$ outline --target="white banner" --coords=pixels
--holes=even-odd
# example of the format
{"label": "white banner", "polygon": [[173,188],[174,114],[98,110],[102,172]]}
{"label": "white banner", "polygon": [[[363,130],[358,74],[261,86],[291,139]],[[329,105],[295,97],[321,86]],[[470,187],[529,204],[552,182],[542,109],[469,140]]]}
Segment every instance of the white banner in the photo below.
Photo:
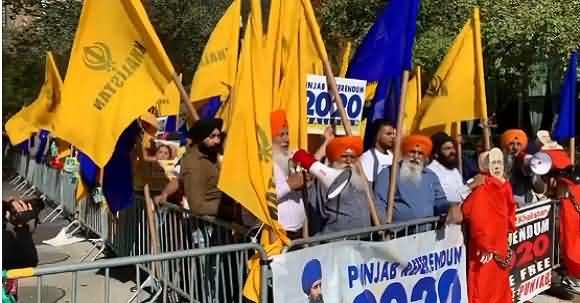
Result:
{"label": "white banner", "polygon": [[[341,122],[340,114],[329,93],[328,90],[325,76],[313,75],[308,75],[307,80],[307,103],[308,133],[313,134],[322,134],[325,127],[332,124],[337,125],[336,132],[340,135],[344,134],[344,129]],[[366,81],[357,79],[335,78],[337,83],[337,89],[341,98],[352,127],[353,135],[360,135],[360,126],[364,105],[366,85]]]}
{"label": "white banner", "polygon": [[466,265],[466,252],[460,226],[449,226],[443,231],[433,231],[385,242],[342,241],[303,249],[274,257],[272,262],[274,302],[295,303],[318,302],[363,303],[444,302],[454,303],[467,302]]}

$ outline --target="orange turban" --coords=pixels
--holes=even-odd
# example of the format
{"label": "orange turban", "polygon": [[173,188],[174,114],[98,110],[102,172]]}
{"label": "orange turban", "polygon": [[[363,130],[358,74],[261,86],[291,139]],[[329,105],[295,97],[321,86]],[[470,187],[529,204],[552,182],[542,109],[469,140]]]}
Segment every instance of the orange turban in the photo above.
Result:
{"label": "orange turban", "polygon": [[516,139],[522,144],[522,150],[524,150],[527,146],[528,142],[528,138],[526,134],[523,130],[519,129],[510,129],[508,130],[507,130],[502,134],[500,139],[501,147],[505,148],[512,142]]}
{"label": "orange turban", "polygon": [[280,133],[283,129],[287,127],[287,125],[286,112],[282,110],[278,110],[271,113],[271,133],[273,137],[280,135]]}
{"label": "orange turban", "polygon": [[344,136],[335,138],[326,146],[326,155],[331,163],[337,161],[344,152],[349,149],[354,153],[354,156],[358,157],[362,154],[363,150],[363,142],[360,136]]}
{"label": "orange turban", "polygon": [[427,136],[418,134],[414,134],[406,137],[403,141],[402,146],[402,150],[404,154],[412,150],[416,147],[418,147],[422,150],[426,157],[430,156],[432,151],[433,145],[431,139]]}

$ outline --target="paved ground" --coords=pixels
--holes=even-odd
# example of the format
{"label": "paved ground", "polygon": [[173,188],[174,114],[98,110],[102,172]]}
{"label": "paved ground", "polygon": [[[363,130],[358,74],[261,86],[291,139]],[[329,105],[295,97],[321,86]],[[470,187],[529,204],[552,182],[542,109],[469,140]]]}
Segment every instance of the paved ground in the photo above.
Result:
{"label": "paved ground", "polygon": [[[61,247],[54,247],[42,244],[42,241],[54,237],[62,227],[69,223],[60,218],[54,222],[40,225],[33,236],[37,245],[41,265],[51,264],[58,265],[78,263],[90,248],[90,243],[86,241]],[[108,302],[105,297],[105,275],[102,270],[79,273],[78,280],[77,302],[88,303],[95,303]],[[73,291],[72,274],[60,274],[46,277],[42,279],[42,303],[68,303],[72,302]],[[130,289],[135,286],[135,271],[131,268],[112,269],[110,281],[110,302],[127,302],[134,294]],[[37,278],[19,280],[19,303],[37,302]],[[564,301],[551,297],[542,295],[532,299],[533,303],[548,303],[571,302],[580,303],[580,295],[572,301]],[[135,302],[145,302],[151,296],[143,292]],[[3,182],[3,194],[5,194],[8,184]]]}

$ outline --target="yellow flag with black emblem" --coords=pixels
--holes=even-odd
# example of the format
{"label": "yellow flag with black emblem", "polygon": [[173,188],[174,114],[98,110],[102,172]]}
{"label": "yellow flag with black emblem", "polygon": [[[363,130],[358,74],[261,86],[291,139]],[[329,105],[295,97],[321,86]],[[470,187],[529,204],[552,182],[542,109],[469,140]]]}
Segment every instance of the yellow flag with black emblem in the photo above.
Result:
{"label": "yellow flag with black emblem", "polygon": [[54,123],[54,133],[82,151],[100,167],[104,167],[113,153],[117,140],[126,127],[149,108],[155,104],[174,75],[173,67],[158,38],[148,18],[140,0],[85,0],[83,6],[63,87],[61,104],[57,110]]}
{"label": "yellow flag with black emblem", "polygon": [[61,97],[62,81],[57,67],[54,60],[51,52],[48,52],[46,57],[45,74],[45,79],[38,96],[35,101],[21,110],[7,121],[5,126],[8,137],[13,145],[18,144],[30,138],[33,133],[37,132],[41,129],[45,129],[51,132],[53,129],[53,122],[55,110],[59,105]]}
{"label": "yellow flag with black emblem", "polygon": [[220,96],[222,101],[226,99],[229,95],[235,80],[238,61],[238,52],[239,36],[241,21],[241,0],[234,0],[217,24],[210,37],[205,47],[200,61],[198,65],[192,81],[190,96],[190,101],[195,102],[205,101],[209,98],[216,96]]}
{"label": "yellow flag with black emblem", "polygon": [[422,131],[432,128],[440,128],[450,130],[450,126],[456,122],[487,118],[484,76],[484,70],[481,43],[479,9],[475,7],[473,15],[464,26],[461,32],[456,38],[429,85],[426,95],[422,99],[418,115],[418,129]]}
{"label": "yellow flag with black emblem", "polygon": [[272,150],[270,126],[270,114],[272,110],[272,88],[271,73],[273,56],[267,50],[265,45],[259,0],[252,0],[251,4],[252,10],[245,33],[240,59],[237,77],[234,87],[232,103],[233,109],[233,114],[224,153],[224,157],[220,174],[218,188],[239,203],[263,223],[273,227],[278,230],[276,211],[276,197],[274,183],[272,179],[273,170],[272,161]]}

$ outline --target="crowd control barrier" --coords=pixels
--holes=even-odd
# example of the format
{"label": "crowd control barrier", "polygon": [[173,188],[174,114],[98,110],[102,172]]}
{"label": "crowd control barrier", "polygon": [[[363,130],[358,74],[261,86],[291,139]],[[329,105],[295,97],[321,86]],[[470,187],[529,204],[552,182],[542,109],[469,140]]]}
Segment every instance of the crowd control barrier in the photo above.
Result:
{"label": "crowd control barrier", "polygon": [[[247,270],[241,266],[233,270],[224,265],[224,260],[235,259],[242,259],[241,255],[257,253],[262,261],[260,266],[262,294],[260,302],[267,302],[268,292],[266,280],[268,276],[267,256],[263,248],[255,243],[226,245],[218,247],[192,249],[153,255],[135,256],[101,260],[89,263],[81,263],[69,265],[49,266],[11,270],[7,272],[7,278],[12,279],[20,279],[31,278],[36,279],[36,291],[35,302],[46,302],[43,296],[43,281],[47,276],[58,275],[61,281],[70,280],[70,289],[65,292],[71,296],[66,300],[71,303],[84,302],[132,302],[137,298],[138,293],[128,298],[111,297],[111,271],[116,268],[123,267],[135,267],[135,280],[138,288],[144,288],[148,280],[142,281],[141,276],[142,268],[155,268],[152,274],[156,275],[159,290],[146,298],[150,302],[185,302],[202,302],[243,302],[241,287],[247,275]],[[83,272],[98,271],[104,273],[104,283],[102,292],[81,293],[79,286],[79,277]],[[182,264],[183,280],[176,280],[174,274],[176,269],[174,264]]]}

